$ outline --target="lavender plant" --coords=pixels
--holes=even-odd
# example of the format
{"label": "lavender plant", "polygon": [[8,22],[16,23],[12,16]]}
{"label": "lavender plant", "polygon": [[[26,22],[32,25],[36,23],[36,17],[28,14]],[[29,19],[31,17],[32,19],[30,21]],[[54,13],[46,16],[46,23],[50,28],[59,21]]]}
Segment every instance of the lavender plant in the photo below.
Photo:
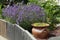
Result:
{"label": "lavender plant", "polygon": [[31,24],[37,22],[45,22],[45,18],[44,9],[36,5],[32,5],[34,4],[30,5],[16,5],[10,6],[6,8],[5,8],[2,10],[3,14],[2,15],[6,18],[4,19],[9,19],[12,23],[16,23],[21,26],[25,29],[31,31]]}

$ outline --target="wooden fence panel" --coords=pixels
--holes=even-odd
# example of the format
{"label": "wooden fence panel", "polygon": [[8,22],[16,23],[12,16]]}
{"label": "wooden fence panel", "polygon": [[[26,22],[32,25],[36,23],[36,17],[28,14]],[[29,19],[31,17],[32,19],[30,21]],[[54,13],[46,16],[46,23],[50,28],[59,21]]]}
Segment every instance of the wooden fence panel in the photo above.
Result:
{"label": "wooden fence panel", "polygon": [[0,35],[3,35],[1,36],[6,37],[6,21],[0,19]]}

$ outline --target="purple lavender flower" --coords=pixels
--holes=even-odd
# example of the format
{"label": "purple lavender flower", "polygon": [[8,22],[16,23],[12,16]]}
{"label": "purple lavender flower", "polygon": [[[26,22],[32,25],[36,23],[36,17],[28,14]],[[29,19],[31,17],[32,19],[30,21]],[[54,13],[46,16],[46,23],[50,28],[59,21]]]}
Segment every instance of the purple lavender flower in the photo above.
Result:
{"label": "purple lavender flower", "polygon": [[[32,27],[30,25],[31,25],[31,23],[38,22],[39,21],[40,22],[40,21],[45,21],[45,14],[44,14],[44,9],[42,9],[42,8],[36,5],[13,5],[13,6],[9,6],[9,7],[5,8],[2,10],[3,14],[2,14],[5,18],[8,17],[8,19],[10,18],[11,19],[10,21],[12,21],[12,24],[14,22],[15,23],[16,22],[18,25],[22,26],[24,28],[29,30],[28,28]],[[29,26],[30,26],[30,27]]]}
{"label": "purple lavender flower", "polygon": [[[43,20],[45,18],[44,9],[43,9],[40,7],[36,5],[23,5],[19,6],[21,5],[17,6],[19,5],[15,5],[13,6],[9,6],[9,7],[2,10],[3,12],[3,16],[5,16],[11,18],[16,21],[17,24],[21,23],[23,20],[32,22],[32,20],[38,21],[38,19],[41,20]],[[41,19],[41,18],[42,18],[43,19]]]}

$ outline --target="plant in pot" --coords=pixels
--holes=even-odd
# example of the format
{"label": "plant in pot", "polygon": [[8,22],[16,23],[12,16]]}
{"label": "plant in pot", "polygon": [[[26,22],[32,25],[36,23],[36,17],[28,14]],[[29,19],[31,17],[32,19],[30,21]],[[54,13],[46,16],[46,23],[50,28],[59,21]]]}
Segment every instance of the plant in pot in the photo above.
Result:
{"label": "plant in pot", "polygon": [[49,24],[47,23],[33,23],[32,25],[33,29],[32,27],[32,33],[35,37],[40,39],[44,39],[48,38],[49,30],[48,31]]}

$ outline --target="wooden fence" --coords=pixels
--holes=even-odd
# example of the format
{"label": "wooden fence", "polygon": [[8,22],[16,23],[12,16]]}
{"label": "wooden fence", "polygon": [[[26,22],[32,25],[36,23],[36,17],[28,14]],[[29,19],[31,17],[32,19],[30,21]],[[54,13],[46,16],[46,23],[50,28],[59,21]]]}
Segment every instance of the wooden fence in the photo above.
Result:
{"label": "wooden fence", "polygon": [[16,24],[12,24],[1,19],[0,20],[0,35],[8,39],[9,40],[36,40],[28,31],[23,29],[23,28]]}

